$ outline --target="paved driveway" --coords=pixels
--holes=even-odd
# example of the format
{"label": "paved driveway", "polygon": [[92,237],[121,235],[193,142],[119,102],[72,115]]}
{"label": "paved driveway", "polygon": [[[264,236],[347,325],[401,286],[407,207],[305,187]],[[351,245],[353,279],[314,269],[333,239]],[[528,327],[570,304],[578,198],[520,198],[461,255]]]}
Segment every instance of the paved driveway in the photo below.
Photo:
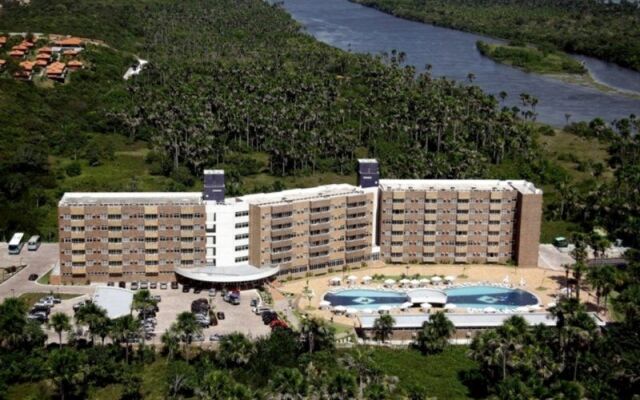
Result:
{"label": "paved driveway", "polygon": [[564,264],[573,264],[575,261],[568,252],[563,252],[551,244],[541,244],[539,247],[539,263],[540,267],[557,271],[564,271]]}
{"label": "paved driveway", "polygon": [[27,266],[6,281],[0,284],[0,301],[9,296],[18,296],[21,294],[31,292],[43,292],[89,294],[94,292],[95,287],[91,286],[73,286],[41,285],[34,281],[29,281],[28,276],[33,273],[37,274],[40,277],[48,272],[56,264],[58,257],[58,247],[57,243],[43,243],[37,251],[28,251],[25,245],[19,255],[8,255],[7,243],[0,243],[0,267],[15,265],[26,264]]}

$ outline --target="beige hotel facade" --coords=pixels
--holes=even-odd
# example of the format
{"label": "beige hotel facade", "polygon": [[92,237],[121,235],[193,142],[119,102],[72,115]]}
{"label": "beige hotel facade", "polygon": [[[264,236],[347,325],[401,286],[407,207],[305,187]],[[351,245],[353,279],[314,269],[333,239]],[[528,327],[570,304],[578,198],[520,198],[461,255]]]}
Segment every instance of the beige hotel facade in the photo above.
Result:
{"label": "beige hotel facade", "polygon": [[59,275],[63,283],[156,281],[161,282],[180,280],[206,282],[217,285],[250,285],[279,276],[306,276],[325,272],[329,269],[380,259],[390,263],[515,263],[521,266],[537,266],[543,192],[527,181],[470,180],[380,180],[377,160],[359,160],[358,185],[337,184],[228,198],[224,194],[224,171],[207,169],[203,193],[65,193],[59,204]]}

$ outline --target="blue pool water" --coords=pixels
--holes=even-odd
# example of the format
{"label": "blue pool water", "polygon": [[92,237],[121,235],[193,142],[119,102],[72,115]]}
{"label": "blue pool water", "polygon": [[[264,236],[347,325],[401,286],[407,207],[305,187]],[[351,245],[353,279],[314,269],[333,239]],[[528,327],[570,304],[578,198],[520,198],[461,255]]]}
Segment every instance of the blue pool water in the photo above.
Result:
{"label": "blue pool water", "polygon": [[519,289],[515,289],[487,286],[472,286],[448,289],[444,289],[448,297],[446,301],[462,308],[479,308],[492,307],[498,309],[507,309],[538,304],[538,299],[530,292]]}
{"label": "blue pool water", "polygon": [[329,293],[325,294],[324,299],[330,302],[332,306],[340,305],[351,308],[360,309],[370,308],[375,310],[384,305],[393,306],[398,306],[408,301],[408,297],[405,293],[393,291],[386,291],[371,289],[347,289],[342,291],[334,293]]}
{"label": "blue pool water", "polygon": [[[523,290],[488,286],[472,286],[466,287],[443,289],[447,296],[447,303],[454,304],[460,308],[481,308],[492,307],[496,309],[507,309],[538,304],[538,299],[532,293]],[[374,289],[346,289],[338,292],[325,294],[324,299],[330,302],[332,306],[340,305],[351,308],[360,309],[369,308],[375,310],[384,305],[396,307],[408,301],[409,297],[403,292],[397,291],[386,291]]]}

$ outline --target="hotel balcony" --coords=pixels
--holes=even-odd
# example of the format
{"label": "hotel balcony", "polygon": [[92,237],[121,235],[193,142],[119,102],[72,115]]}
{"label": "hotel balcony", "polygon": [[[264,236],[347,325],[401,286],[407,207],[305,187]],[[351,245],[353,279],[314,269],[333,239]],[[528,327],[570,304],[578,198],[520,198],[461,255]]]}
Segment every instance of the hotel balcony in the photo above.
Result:
{"label": "hotel balcony", "polygon": [[86,275],[86,266],[73,266],[71,270],[73,276],[78,276]]}
{"label": "hotel balcony", "polygon": [[84,250],[86,244],[84,243],[72,243],[71,246],[71,250]]}
{"label": "hotel balcony", "polygon": [[145,274],[150,275],[157,275],[159,272],[159,266],[157,265],[145,265]]}
{"label": "hotel balcony", "polygon": [[110,266],[109,269],[109,275],[122,275],[123,271],[123,267],[121,266]]}

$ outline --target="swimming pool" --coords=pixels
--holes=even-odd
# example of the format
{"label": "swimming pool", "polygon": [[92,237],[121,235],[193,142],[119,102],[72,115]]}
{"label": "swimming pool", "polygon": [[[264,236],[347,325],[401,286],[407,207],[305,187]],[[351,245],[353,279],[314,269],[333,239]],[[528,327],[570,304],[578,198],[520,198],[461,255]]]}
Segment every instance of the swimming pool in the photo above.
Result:
{"label": "swimming pool", "polygon": [[[454,304],[460,308],[484,308],[491,307],[495,309],[513,309],[518,307],[536,305],[539,299],[533,294],[524,290],[490,286],[469,286],[467,287],[449,288],[444,290],[447,296],[447,304]],[[349,308],[377,310],[381,306],[399,307],[403,303],[410,301],[410,297],[406,292],[374,289],[345,289],[340,291],[326,293],[323,299],[330,302],[332,306],[344,306]]]}
{"label": "swimming pool", "polygon": [[535,305],[539,302],[535,295],[525,290],[488,286],[469,286],[465,287],[452,288],[444,290],[447,295],[447,302],[453,304],[461,308],[481,308],[492,307],[496,309],[510,309],[518,307]]}
{"label": "swimming pool", "polygon": [[324,300],[329,301],[333,307],[339,305],[351,308],[360,309],[365,309],[367,308],[375,310],[382,306],[386,306],[397,307],[408,301],[408,297],[405,293],[396,291],[387,291],[372,289],[347,289],[337,292],[324,294]]}

